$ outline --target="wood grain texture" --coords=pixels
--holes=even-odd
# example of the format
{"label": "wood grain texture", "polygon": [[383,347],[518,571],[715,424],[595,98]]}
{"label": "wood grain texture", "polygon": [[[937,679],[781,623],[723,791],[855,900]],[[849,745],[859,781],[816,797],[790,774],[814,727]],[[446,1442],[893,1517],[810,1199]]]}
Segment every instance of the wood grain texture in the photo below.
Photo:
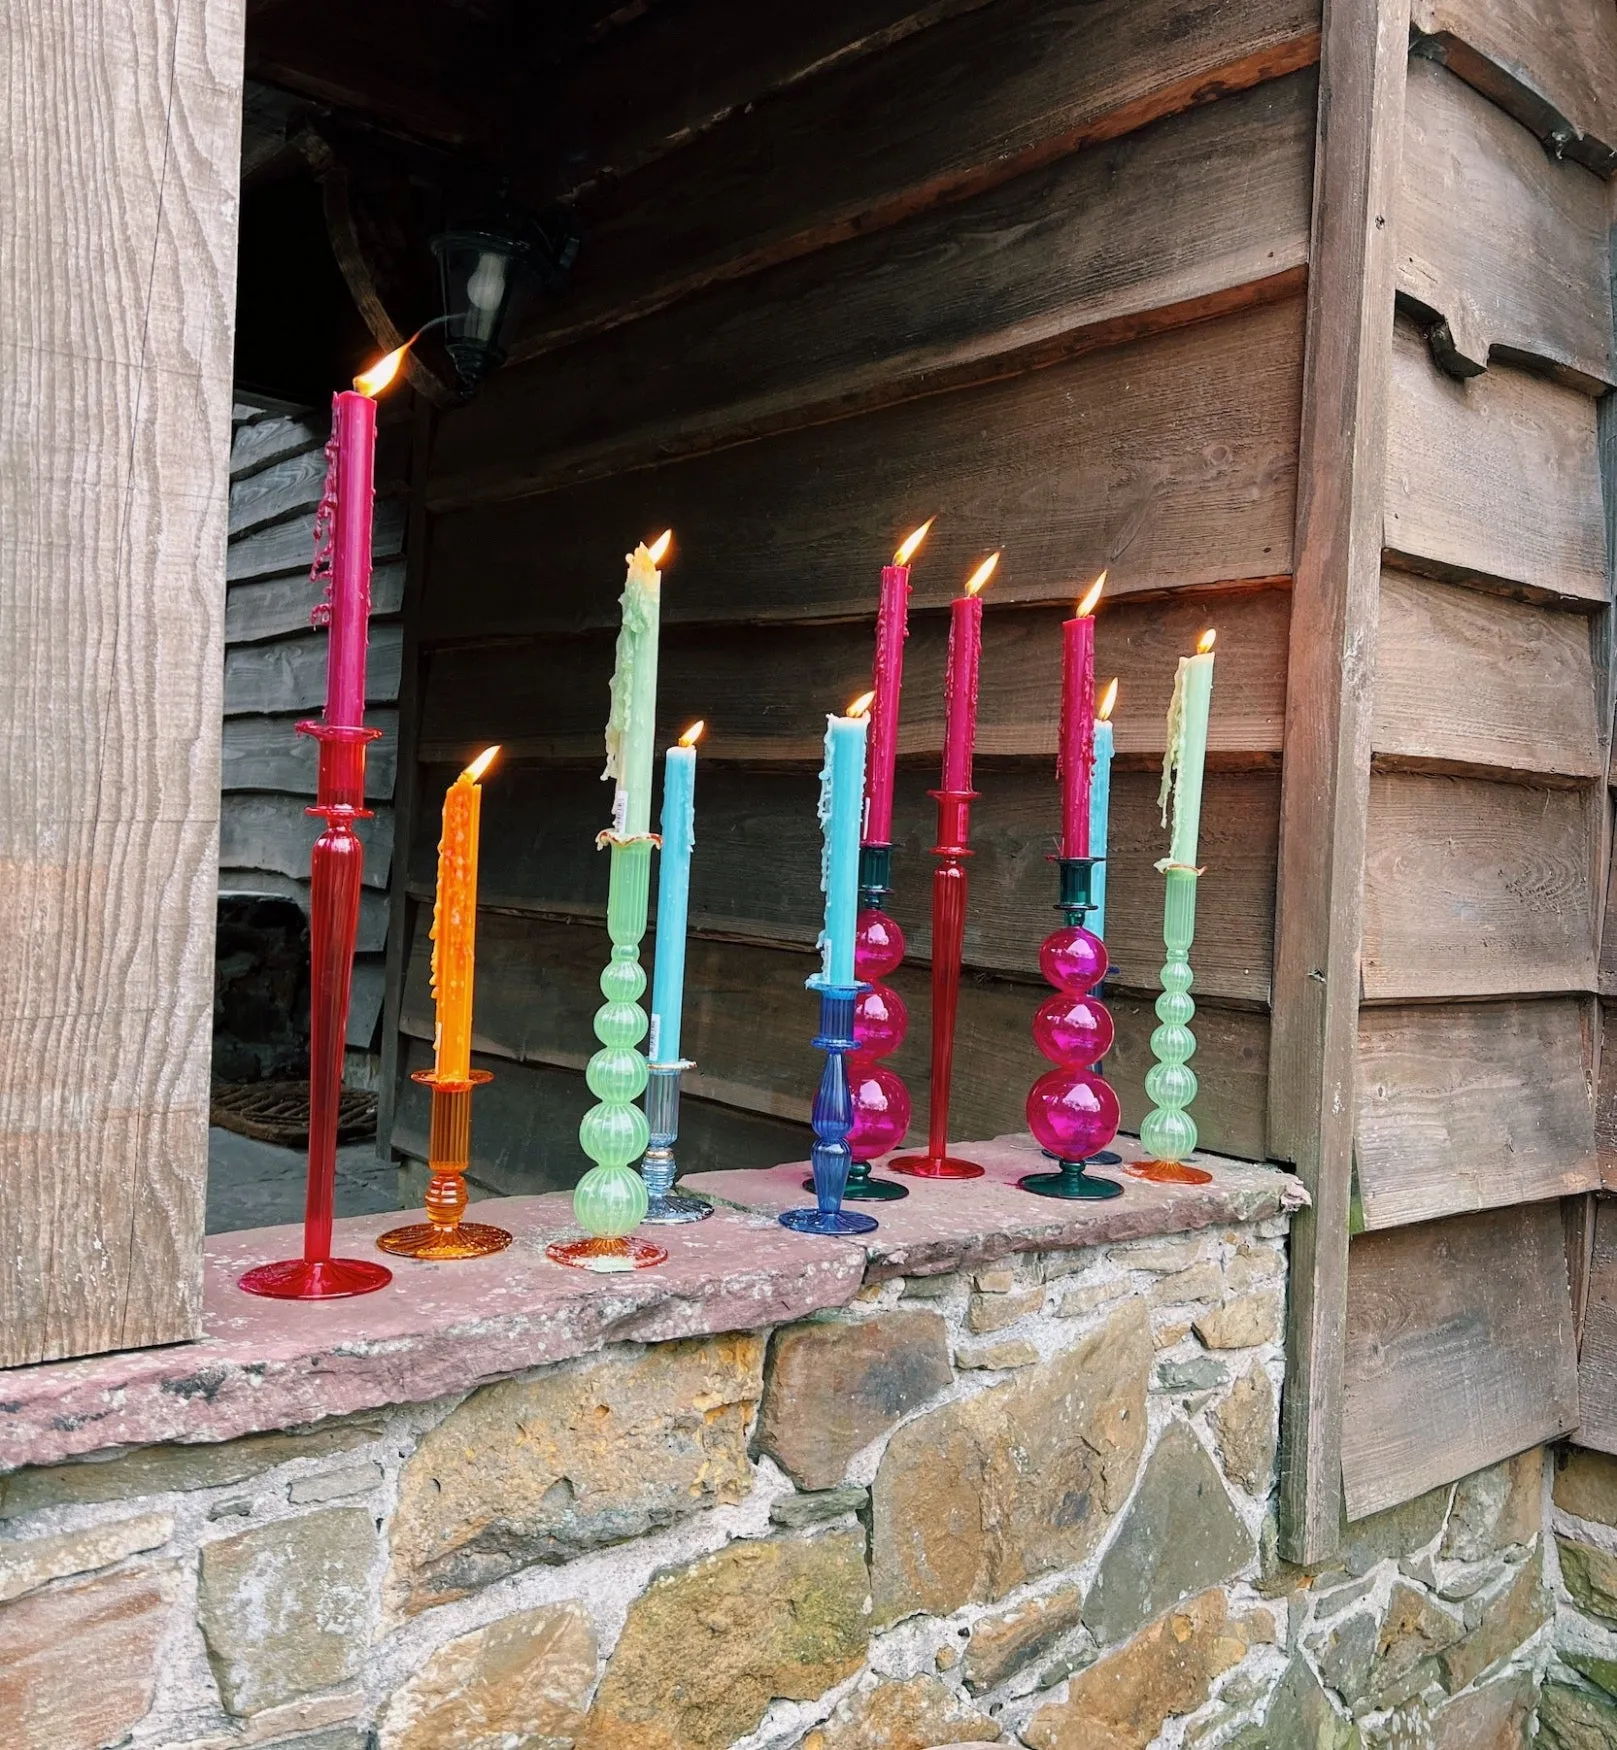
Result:
{"label": "wood grain texture", "polygon": [[[809,953],[698,939],[690,941],[683,1047],[696,1064],[683,1083],[692,1096],[794,1122],[806,1122],[822,1060],[812,1047],[813,1000],[802,984],[817,962]],[[581,1071],[596,1046],[590,1020],[599,1004],[598,977],[610,945],[602,927],[509,916],[483,908],[479,917],[479,972],[474,1020],[475,1046],[490,1055]],[[954,1136],[984,1137],[1023,1127],[1025,1094],[1044,1064],[1031,1039],[1031,1023],[1043,986],[978,976],[962,983],[951,1127]],[[1198,1067],[1206,1080],[1196,1111],[1206,1147],[1239,1155],[1262,1135],[1267,1024],[1264,1017],[1209,1005],[1198,1013]],[[1149,1106],[1142,1091],[1154,1014],[1145,1003],[1121,1001],[1112,1006],[1120,1041],[1109,1064],[1128,1125],[1137,1126]],[[910,1037],[889,1062],[905,1079],[915,1099],[917,1134],[924,1133],[928,1079],[928,974],[908,965],[891,982],[911,1007]],[[418,906],[400,1027],[420,1041],[432,1038],[424,909]],[[654,931],[642,951],[645,965],[654,962]]]}
{"label": "wood grain texture", "polygon": [[1560,1210],[1554,1202],[1456,1217],[1356,1239],[1352,1245],[1347,1316],[1347,1379],[1343,1469],[1348,1517],[1357,1520],[1569,1431],[1578,1424],[1578,1381]]}
{"label": "wood grain texture", "polygon": [[1364,875],[1363,993],[1371,1001],[1595,990],[1592,822],[1586,796],[1575,790],[1406,773],[1382,773],[1372,779]]}
{"label": "wood grain texture", "polygon": [[[692,865],[692,928],[703,933],[811,950],[822,920],[816,766],[762,772],[703,758],[699,775],[697,846]],[[544,768],[513,763],[490,777],[483,808],[479,890],[483,904],[535,915],[600,922],[605,916],[605,865],[593,846],[610,798],[594,767]],[[1045,854],[1053,849],[1060,811],[1052,763],[979,762],[965,956],[970,968],[1036,977],[1038,946],[1051,926],[1056,883]],[[1260,770],[1208,774],[1196,966],[1198,994],[1262,1005],[1268,999],[1279,775]],[[1107,933],[1115,985],[1156,995],[1162,951],[1162,882],[1153,865],[1165,852],[1154,770],[1115,773]],[[930,891],[936,808],[926,791],[937,782],[935,766],[901,766],[896,793],[893,914],[908,936],[911,960],[923,963],[930,955]],[[411,892],[426,901],[433,891],[442,793],[463,761],[423,770],[423,807],[410,858]]]}
{"label": "wood grain texture", "polygon": [[1603,776],[1606,756],[1599,737],[1590,618],[1585,613],[1532,604],[1388,570],[1381,580],[1379,652],[1371,743],[1375,754],[1418,765],[1523,771],[1583,778]]}
{"label": "wood grain texture", "polygon": [[281,461],[312,449],[323,449],[329,435],[329,419],[312,412],[304,414],[270,415],[236,427],[232,441],[229,470],[233,481],[245,478]]}
{"label": "wood grain texture", "polygon": [[1595,1189],[1599,1183],[1583,1004],[1577,997],[1544,1000],[1364,1009],[1360,1017],[1356,1157],[1364,1224],[1375,1230],[1485,1208],[1543,1200]]}
{"label": "wood grain texture", "polygon": [[1414,323],[1399,319],[1393,353],[1386,466],[1385,547],[1415,569],[1451,578],[1486,578],[1529,587],[1546,595],[1602,602],[1606,594],[1606,559],[1594,400],[1576,390],[1501,364],[1461,383],[1437,370]]}
{"label": "wood grain texture", "polygon": [[800,83],[710,129],[686,148],[605,189],[581,209],[591,245],[580,255],[567,298],[546,310],[524,341],[530,350],[638,316],[707,285],[817,250],[838,239],[869,232],[922,209],[1009,180],[1089,143],[1122,137],[1151,121],[1309,64],[1318,55],[1318,6],[1309,0],[1251,0],[1245,5],[1187,9],[1177,0],[1100,0],[1100,4],[1000,1],[913,35],[890,48]]}
{"label": "wood grain texture", "polygon": [[0,551],[0,667],[7,679],[0,734],[0,1140],[0,1366],[192,1338],[199,1330],[212,984],[212,887],[216,844],[222,616],[242,40],[241,0],[174,0],[138,9],[69,0],[15,17],[0,54],[8,143],[0,165],[7,243],[0,255],[0,494],[7,525]]}
{"label": "wood grain texture", "polygon": [[[228,645],[256,642],[306,630],[310,624],[310,613],[319,593],[310,585],[306,573],[236,583],[229,589],[226,604],[226,639]],[[404,567],[401,560],[376,565],[372,575],[372,621],[398,614],[402,606]]]}
{"label": "wood grain texture", "polygon": [[1580,1417],[1576,1435],[1578,1445],[1617,1454],[1617,1201],[1605,1196],[1594,1199],[1594,1230],[1579,1366]]}
{"label": "wood grain texture", "polygon": [[1293,594],[1278,874],[1268,1153],[1294,1163],[1313,1199],[1292,1227],[1286,1393],[1279,1465],[1280,1547],[1289,1559],[1307,1564],[1328,1556],[1339,1544],[1343,1381],[1363,866],[1379,582],[1394,257],[1388,226],[1399,175],[1408,33],[1407,0],[1325,0],[1308,303],[1308,350],[1303,387]]}
{"label": "wood grain texture", "polygon": [[[663,746],[699,716],[707,721],[703,759],[816,761],[822,752],[827,708],[836,709],[870,685],[874,634],[872,619],[804,625],[785,644],[780,627],[671,626],[661,637],[657,725]],[[1284,711],[1289,595],[1284,588],[1104,603],[1096,623],[1096,675],[1120,680],[1115,724],[1119,754],[1161,757],[1176,662],[1210,624],[1218,629],[1221,657],[1208,737],[1214,755],[1261,756],[1278,753]],[[541,635],[508,641],[439,647],[428,654],[420,727],[422,758],[453,763],[497,739],[510,758],[597,759],[600,755],[617,632],[604,629],[566,640]],[[1074,606],[1019,607],[988,596],[985,605],[977,749],[985,755],[1052,756],[1056,751],[1061,679],[1061,624]],[[905,652],[900,754],[934,757],[941,752],[948,615],[939,609],[912,611]],[[868,606],[874,604],[877,573],[872,570]]]}
{"label": "wood grain texture", "polygon": [[[312,521],[298,518],[271,525],[231,544],[227,562],[227,579],[231,583],[288,573],[308,573],[313,556]],[[373,526],[373,560],[396,558],[402,549],[406,510],[400,498],[380,497],[376,502]]]}
{"label": "wood grain texture", "polygon": [[228,530],[232,538],[301,513],[311,520],[322,496],[328,467],[322,446],[286,458],[252,475],[232,481]]}
{"label": "wood grain texture", "polygon": [[1599,0],[1413,0],[1411,25],[1425,40],[1417,42],[1418,53],[1437,59],[1540,136],[1552,149],[1606,176],[1617,166],[1617,17]]}
{"label": "wood grain texture", "polygon": [[[439,504],[548,490],[780,430],[1061,356],[1298,287],[1306,260],[1315,81],[1308,69],[1073,156],[959,205],[933,211],[685,301],[646,320],[494,375],[476,399],[447,414],[436,445],[434,495]],[[266,518],[295,491],[277,468],[274,486],[242,513]]]}
{"label": "wood grain texture", "polygon": [[[244,715],[225,718],[221,756],[221,782],[226,791],[258,790],[281,791],[315,797],[317,773],[315,741],[296,732],[296,724],[307,719],[304,711],[281,715]],[[376,708],[367,713],[369,725],[384,732],[366,751],[366,792],[371,804],[392,796],[396,774],[398,735],[398,712]]]}
{"label": "wood grain texture", "polygon": [[1402,177],[1394,222],[1398,256],[1397,290],[1428,321],[1441,321],[1444,330],[1430,339],[1443,367],[1462,377],[1486,369],[1491,355],[1555,368],[1593,393],[1614,380],[1605,183],[1578,164],[1551,159],[1536,138],[1484,97],[1428,59],[1415,58],[1410,62]]}
{"label": "wood grain texture", "polygon": [[[573,1188],[587,1162],[578,1145],[579,1122],[596,1101],[580,1072],[474,1053],[473,1064],[495,1077],[480,1093],[471,1134],[472,1188],[500,1195],[526,1195]],[[813,1140],[809,1126],[684,1095],[681,1101],[678,1165],[681,1174],[744,1167],[764,1167],[806,1157]],[[419,1162],[427,1158],[430,1095],[408,1073],[432,1065],[431,1046],[424,1041],[406,1038],[401,1058],[405,1071],[390,1132],[391,1148]]]}
{"label": "wood grain texture", "polygon": [[[322,826],[306,812],[310,797],[244,791],[225,793],[219,813],[219,866],[235,870],[265,870],[300,880],[309,874],[310,850]],[[392,809],[385,804],[374,805],[374,818],[357,822],[354,830],[365,846],[364,886],[386,888],[392,855],[393,826]]]}
{"label": "wood grain texture", "polygon": [[[326,690],[327,632],[314,630],[269,642],[235,646],[227,652],[224,664],[224,711],[226,715],[293,710],[311,711],[323,706]],[[369,634],[365,692],[367,703],[390,703],[398,697],[403,631],[398,624],[372,625]]]}
{"label": "wood grain texture", "polygon": [[1071,600],[1080,582],[1110,565],[1113,595],[1290,575],[1303,308],[1292,300],[1107,350],[998,384],[924,398],[863,416],[557,494],[433,517],[421,627],[423,641],[616,625],[625,551],[640,535],[672,525],[678,544],[664,583],[664,623],[798,620],[869,615],[881,563],[916,522],[941,513],[913,582],[917,609],[949,601],[986,550],[1005,548],[993,601]]}

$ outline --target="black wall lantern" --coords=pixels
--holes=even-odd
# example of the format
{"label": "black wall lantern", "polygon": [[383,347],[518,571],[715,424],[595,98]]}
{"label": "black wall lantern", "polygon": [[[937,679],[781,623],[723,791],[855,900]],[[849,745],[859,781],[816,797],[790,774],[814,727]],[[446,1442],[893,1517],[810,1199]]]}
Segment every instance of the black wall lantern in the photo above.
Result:
{"label": "black wall lantern", "polygon": [[576,256],[580,237],[569,215],[555,213],[542,223],[505,211],[493,218],[459,225],[433,238],[431,246],[439,267],[443,308],[444,345],[468,394],[474,392],[488,373],[503,363],[522,311],[536,294],[557,289]]}

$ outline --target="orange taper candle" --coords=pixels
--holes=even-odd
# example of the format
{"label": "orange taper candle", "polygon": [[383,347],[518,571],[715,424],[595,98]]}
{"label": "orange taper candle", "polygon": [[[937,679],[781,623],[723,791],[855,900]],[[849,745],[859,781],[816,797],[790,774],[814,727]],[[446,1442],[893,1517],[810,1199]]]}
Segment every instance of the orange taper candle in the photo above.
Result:
{"label": "orange taper candle", "polygon": [[489,747],[457,777],[445,796],[432,930],[431,987],[436,1006],[435,1071],[440,1081],[467,1081],[470,1069],[477,879],[481,790],[479,781],[499,750]]}

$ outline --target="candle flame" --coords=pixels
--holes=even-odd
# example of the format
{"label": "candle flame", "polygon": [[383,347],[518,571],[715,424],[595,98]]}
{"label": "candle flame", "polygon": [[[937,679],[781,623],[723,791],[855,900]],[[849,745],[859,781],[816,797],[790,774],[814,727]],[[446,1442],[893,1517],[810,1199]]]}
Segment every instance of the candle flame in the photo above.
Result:
{"label": "candle flame", "polygon": [[462,776],[475,784],[481,779],[500,751],[500,743],[484,750],[464,771]]}
{"label": "candle flame", "polygon": [[1119,682],[1115,676],[1108,684],[1100,700],[1096,713],[1097,721],[1106,721],[1110,719],[1116,702]]}
{"label": "candle flame", "polygon": [[983,561],[965,585],[965,595],[974,597],[984,588],[995,570],[1000,558],[1000,552],[996,551]]}
{"label": "candle flame", "polygon": [[649,555],[653,566],[659,566],[671,546],[672,538],[672,530],[668,529],[649,547]]}
{"label": "candle flame", "polygon": [[687,728],[678,738],[678,745],[687,748],[694,747],[705,731],[705,720],[699,719]]}
{"label": "candle flame", "polygon": [[1103,569],[1078,604],[1076,611],[1077,617],[1088,617],[1094,613],[1107,579],[1108,572]]}
{"label": "candle flame", "polygon": [[921,544],[936,519],[932,517],[908,536],[895,553],[893,563],[896,567],[907,565]]}
{"label": "candle flame", "polygon": [[364,396],[374,399],[391,384],[403,363],[413,341],[407,341],[402,345],[389,353],[368,370],[355,377],[354,388]]}
{"label": "candle flame", "polygon": [[862,718],[867,714],[876,694],[872,690],[864,693],[854,700],[848,707],[845,714],[848,718]]}
{"label": "candle flame", "polygon": [[1198,654],[1205,655],[1212,652],[1216,637],[1216,631],[1210,628],[1202,634],[1197,645]]}

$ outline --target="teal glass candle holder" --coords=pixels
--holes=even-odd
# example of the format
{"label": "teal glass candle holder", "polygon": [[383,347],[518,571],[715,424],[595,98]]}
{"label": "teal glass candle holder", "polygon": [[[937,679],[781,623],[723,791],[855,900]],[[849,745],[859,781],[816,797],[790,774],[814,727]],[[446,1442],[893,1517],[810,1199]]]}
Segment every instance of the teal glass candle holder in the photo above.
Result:
{"label": "teal glass candle holder", "polygon": [[1166,958],[1160,974],[1162,992],[1154,1006],[1159,1022],[1149,1041],[1156,1061],[1145,1077],[1145,1091],[1155,1106],[1141,1125],[1141,1141],[1152,1157],[1125,1168],[1132,1176],[1158,1183],[1208,1183],[1213,1174],[1185,1163],[1198,1141],[1198,1129],[1188,1109],[1198,1093],[1198,1080],[1189,1062],[1197,1047],[1190,1025],[1196,1006],[1190,992],[1194,976],[1188,958],[1194,938],[1198,869],[1173,863],[1165,871],[1164,937]]}
{"label": "teal glass candle holder", "polygon": [[633,1234],[647,1213],[649,1200],[645,1182],[633,1166],[647,1150],[649,1122],[637,1102],[648,1082],[648,1064],[638,1047],[648,1030],[649,1020],[639,1002],[647,983],[639,952],[648,922],[651,854],[655,841],[649,834],[623,840],[607,834],[611,855],[607,924],[613,950],[599,982],[605,1000],[594,1017],[594,1031],[601,1045],[586,1067],[586,1083],[599,1102],[582,1119],[579,1135],[583,1151],[595,1164],[581,1178],[574,1194],[574,1217],[586,1238],[547,1245],[545,1254],[556,1263],[603,1273],[642,1269],[666,1262],[667,1250]]}

